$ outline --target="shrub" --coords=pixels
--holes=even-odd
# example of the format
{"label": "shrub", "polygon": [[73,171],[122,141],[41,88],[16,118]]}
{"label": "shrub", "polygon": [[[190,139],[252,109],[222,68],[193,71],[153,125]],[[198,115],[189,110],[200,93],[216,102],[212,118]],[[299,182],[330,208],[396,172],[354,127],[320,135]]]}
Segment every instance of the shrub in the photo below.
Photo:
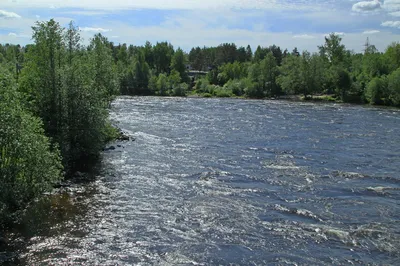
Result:
{"label": "shrub", "polygon": [[214,95],[217,97],[231,97],[232,95],[232,91],[229,90],[225,88],[218,87],[214,92]]}
{"label": "shrub", "polygon": [[240,80],[229,80],[224,86],[224,87],[226,90],[230,90],[233,94],[237,96],[241,96],[244,92],[244,87],[243,89],[242,84]]}
{"label": "shrub", "polygon": [[390,100],[394,106],[400,106],[400,68],[399,68],[391,74],[390,74],[388,78],[388,88],[390,95]]}
{"label": "shrub", "polygon": [[182,83],[177,85],[176,85],[173,87],[172,96],[186,96],[186,93],[188,89],[188,85],[186,83]]}
{"label": "shrub", "polygon": [[205,92],[208,85],[210,85],[209,81],[205,78],[201,78],[197,80],[196,79],[195,85],[195,89],[197,93],[203,93]]}
{"label": "shrub", "polygon": [[247,97],[254,98],[261,98],[265,95],[263,95],[262,87],[259,87],[257,83],[253,82],[251,83],[249,83],[247,87],[244,90],[245,93]]}
{"label": "shrub", "polygon": [[365,97],[368,102],[372,104],[383,104],[385,101],[387,89],[387,80],[385,76],[379,78],[377,77],[376,77],[369,82],[366,88],[365,93]]}
{"label": "shrub", "polygon": [[233,94],[229,91],[224,90],[220,90],[216,92],[216,96],[219,97],[231,97],[232,95]]}

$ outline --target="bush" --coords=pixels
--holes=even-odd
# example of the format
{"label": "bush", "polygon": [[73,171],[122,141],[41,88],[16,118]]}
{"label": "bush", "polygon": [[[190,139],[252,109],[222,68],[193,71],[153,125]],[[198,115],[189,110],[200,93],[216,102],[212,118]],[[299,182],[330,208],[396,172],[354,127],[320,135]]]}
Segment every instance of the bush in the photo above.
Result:
{"label": "bush", "polygon": [[195,91],[198,93],[202,93],[206,92],[206,89],[208,85],[210,85],[209,81],[205,78],[201,78],[197,80],[196,79],[195,86]]}
{"label": "bush", "polygon": [[251,82],[244,90],[244,91],[247,97],[254,98],[260,98],[264,97],[263,90],[262,92],[262,87],[259,87],[257,83]]}
{"label": "bush", "polygon": [[240,80],[229,80],[224,86],[225,89],[231,91],[234,95],[239,96],[243,95],[244,91],[244,89]]}
{"label": "bush", "polygon": [[227,97],[231,97],[232,95],[232,91],[228,90],[224,88],[219,87],[219,88],[214,91],[214,95],[217,97],[222,97],[220,98]]}
{"label": "bush", "polygon": [[205,91],[206,93],[210,93],[211,95],[215,95],[215,90],[220,87],[216,85],[212,85],[210,84],[206,86]]}
{"label": "bush", "polygon": [[219,97],[223,98],[224,97],[231,97],[232,95],[232,93],[228,91],[222,90],[221,91],[217,91],[216,96]]}
{"label": "bush", "polygon": [[400,69],[399,67],[396,71],[392,72],[392,73],[388,78],[388,88],[390,95],[389,97],[392,104],[396,106],[400,106]]}
{"label": "bush", "polygon": [[246,78],[238,80],[240,79],[231,80],[226,83],[224,87],[225,88],[230,91],[231,91],[233,95],[240,96],[244,95],[246,90],[250,87],[250,88],[254,87],[254,85],[250,79]]}
{"label": "bush", "polygon": [[387,98],[387,80],[385,76],[379,78],[377,77],[376,77],[369,82],[366,88],[365,93],[365,97],[367,101],[371,104],[383,104],[385,101],[386,96]]}
{"label": "bush", "polygon": [[186,83],[182,83],[177,85],[176,85],[173,87],[172,96],[186,96],[186,93],[188,89],[188,85]]}

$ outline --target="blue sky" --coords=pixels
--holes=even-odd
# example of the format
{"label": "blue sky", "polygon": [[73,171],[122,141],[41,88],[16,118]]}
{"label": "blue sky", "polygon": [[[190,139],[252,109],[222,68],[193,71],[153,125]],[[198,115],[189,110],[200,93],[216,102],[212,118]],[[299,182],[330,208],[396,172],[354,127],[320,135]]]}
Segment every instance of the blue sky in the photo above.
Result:
{"label": "blue sky", "polygon": [[360,53],[367,38],[382,52],[391,42],[400,41],[400,0],[375,0],[369,1],[347,0],[197,0],[67,0],[63,1],[41,0],[0,0],[0,43],[15,43],[26,44],[31,42],[31,27],[35,21],[54,18],[65,26],[72,20],[80,27],[82,36],[87,44],[93,34],[100,32],[116,43],[143,45],[147,39],[153,43],[160,41],[169,41],[175,46],[188,50],[194,46],[213,46],[226,42],[234,42],[239,46],[250,44],[254,49],[257,45],[266,46],[274,44],[290,50],[297,46],[301,50],[316,51],[318,46],[324,42],[324,36],[331,32],[335,32],[341,35],[347,48]]}

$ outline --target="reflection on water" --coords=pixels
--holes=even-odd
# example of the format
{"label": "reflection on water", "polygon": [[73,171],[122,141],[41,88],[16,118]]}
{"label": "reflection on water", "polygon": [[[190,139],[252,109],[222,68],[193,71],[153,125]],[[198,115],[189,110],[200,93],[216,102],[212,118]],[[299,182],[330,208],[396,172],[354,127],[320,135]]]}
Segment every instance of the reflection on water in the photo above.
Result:
{"label": "reflection on water", "polygon": [[6,264],[75,264],[120,265],[132,264],[193,265],[235,264],[240,265],[291,265],[328,264],[339,265],[398,264],[400,260],[400,186],[398,173],[400,168],[400,115],[399,110],[328,104],[312,104],[224,99],[196,99],[142,97],[138,98],[120,98],[114,102],[112,116],[122,129],[135,137],[137,141],[116,143],[117,149],[105,152],[100,168],[93,181],[64,188],[33,203],[16,229],[7,235],[8,247],[0,252],[0,261]]}

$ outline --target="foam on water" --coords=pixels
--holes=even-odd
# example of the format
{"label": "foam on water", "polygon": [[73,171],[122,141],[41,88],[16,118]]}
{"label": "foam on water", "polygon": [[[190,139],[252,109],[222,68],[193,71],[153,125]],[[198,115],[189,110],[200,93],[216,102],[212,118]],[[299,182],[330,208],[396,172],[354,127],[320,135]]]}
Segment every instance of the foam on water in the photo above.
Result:
{"label": "foam on water", "polygon": [[25,265],[48,264],[130,265],[338,265],[396,264],[399,260],[400,218],[399,168],[400,142],[398,118],[399,113],[392,110],[370,108],[342,105],[223,99],[198,99],[143,97],[121,97],[114,101],[111,116],[123,131],[136,138],[134,142],[121,143],[123,147],[105,152],[94,181],[76,185],[45,197],[34,204],[23,219],[20,230],[12,234],[20,252],[0,253],[0,263],[15,261]]}

